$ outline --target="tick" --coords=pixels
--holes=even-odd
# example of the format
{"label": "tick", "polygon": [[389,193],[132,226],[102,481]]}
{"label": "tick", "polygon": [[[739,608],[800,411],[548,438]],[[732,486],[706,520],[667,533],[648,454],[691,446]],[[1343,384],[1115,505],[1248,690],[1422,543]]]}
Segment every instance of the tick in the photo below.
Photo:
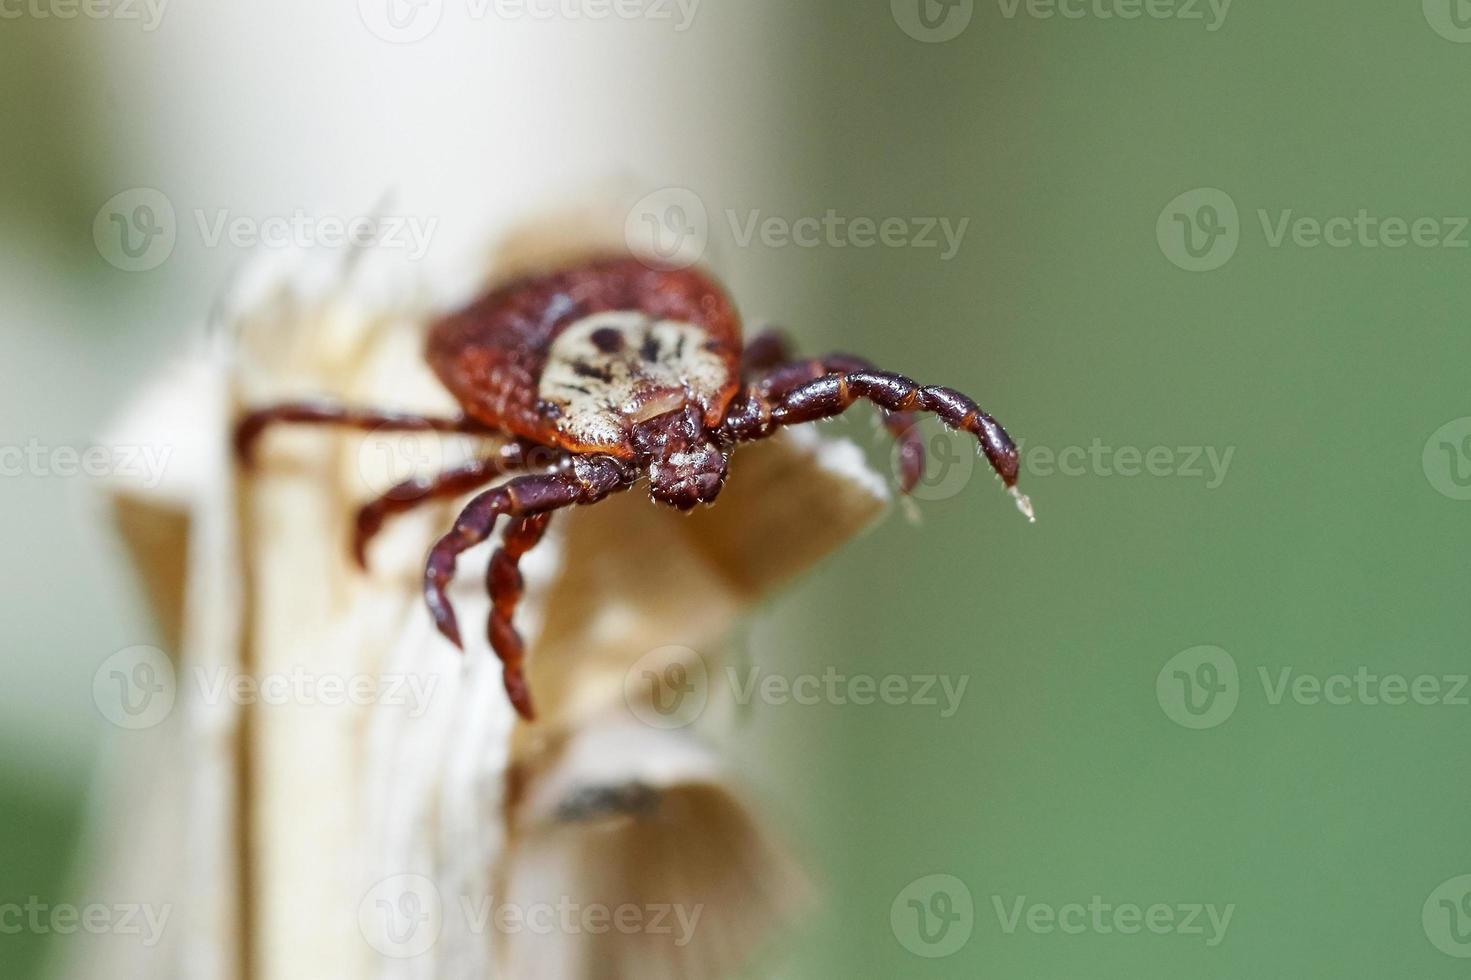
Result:
{"label": "tick", "polygon": [[517,562],[544,534],[554,510],[594,503],[646,480],[651,499],[684,512],[717,499],[735,446],[769,437],[782,427],[837,416],[860,398],[877,406],[898,445],[901,490],[909,492],[924,473],[924,447],[913,413],[931,412],[952,428],[969,432],[1028,518],[1031,504],[1016,489],[1019,453],[1007,432],[968,397],[950,388],[925,386],[844,353],[813,359],[795,358],[780,333],[765,332],[743,346],[738,314],[722,287],[702,270],[654,268],[633,257],[609,257],[505,285],[430,326],[426,350],[429,365],[463,409],[459,417],[439,418],[313,402],[282,403],[251,412],[237,427],[235,448],[247,463],[262,432],[276,423],[328,424],[367,430],[460,432],[503,440],[497,450],[434,476],[405,482],[359,510],[352,551],[364,568],[368,544],[387,519],[432,499],[457,497],[511,474],[521,474],[475,496],[428,554],[423,589],[435,626],[452,643],[463,650],[460,628],[446,592],[461,554],[488,539],[501,516],[511,520],[486,574],[491,601],[488,641],[503,664],[505,688],[517,712],[528,721],[535,716],[524,674],[525,648],[511,621],[524,587]]}

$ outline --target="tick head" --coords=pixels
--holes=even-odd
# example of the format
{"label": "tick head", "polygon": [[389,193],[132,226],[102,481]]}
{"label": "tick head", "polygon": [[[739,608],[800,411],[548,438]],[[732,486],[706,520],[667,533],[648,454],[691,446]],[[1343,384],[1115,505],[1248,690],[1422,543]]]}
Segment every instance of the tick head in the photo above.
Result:
{"label": "tick head", "polygon": [[651,499],[686,512],[701,503],[710,503],[718,496],[727,474],[726,454],[710,441],[701,424],[701,414],[697,406],[687,405],[680,409],[643,422],[635,428],[634,441],[646,461]]}
{"label": "tick head", "polygon": [[698,504],[713,502],[720,492],[727,474],[727,461],[724,454],[710,442],[700,442],[677,449],[653,460],[649,468],[651,499],[687,512]]}

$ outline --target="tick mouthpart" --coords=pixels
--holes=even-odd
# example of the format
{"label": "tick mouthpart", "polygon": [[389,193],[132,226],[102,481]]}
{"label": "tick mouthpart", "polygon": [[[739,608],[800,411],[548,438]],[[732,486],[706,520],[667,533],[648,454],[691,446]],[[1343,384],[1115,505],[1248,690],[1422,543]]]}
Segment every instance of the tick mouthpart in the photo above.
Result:
{"label": "tick mouthpart", "polygon": [[648,466],[650,500],[687,512],[700,504],[712,503],[720,493],[728,472],[728,460],[725,453],[710,441],[689,442],[678,438],[663,447],[663,451],[652,459]]}
{"label": "tick mouthpart", "polygon": [[676,452],[651,464],[649,471],[650,484],[649,491],[651,500],[688,512],[701,504],[712,503],[720,493],[726,476],[726,461],[724,455],[712,446],[707,445],[690,451]]}

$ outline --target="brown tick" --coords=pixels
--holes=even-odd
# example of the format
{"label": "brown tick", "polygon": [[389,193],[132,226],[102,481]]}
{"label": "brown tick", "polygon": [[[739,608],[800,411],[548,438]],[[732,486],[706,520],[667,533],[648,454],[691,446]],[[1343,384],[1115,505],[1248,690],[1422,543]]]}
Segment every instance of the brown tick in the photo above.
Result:
{"label": "brown tick", "polygon": [[427,361],[464,410],[458,418],[434,418],[308,402],[278,404],[251,413],[237,428],[236,448],[247,462],[258,436],[275,422],[330,424],[363,429],[462,433],[506,439],[499,450],[428,479],[410,480],[363,507],[357,515],[354,554],[364,566],[367,545],[388,517],[432,499],[460,496],[511,472],[525,473],[475,496],[428,555],[424,591],[434,622],[442,634],[462,649],[460,630],[446,591],[460,554],[488,539],[499,516],[512,519],[489,566],[489,642],[503,663],[505,688],[522,718],[534,714],[523,671],[524,647],[510,620],[523,590],[518,561],[543,536],[553,510],[597,502],[646,478],[651,499],[683,511],[717,499],[735,445],[768,437],[781,427],[837,416],[861,398],[883,410],[885,426],[898,441],[901,490],[910,491],[924,473],[924,447],[912,413],[932,412],[949,426],[975,435],[986,458],[1030,518],[1030,503],[1015,490],[1019,453],[1005,430],[966,396],[949,388],[925,386],[849,355],[794,360],[782,336],[765,332],[743,348],[738,315],[721,287],[702,271],[653,268],[632,257],[611,257],[505,285],[433,325],[428,334]]}

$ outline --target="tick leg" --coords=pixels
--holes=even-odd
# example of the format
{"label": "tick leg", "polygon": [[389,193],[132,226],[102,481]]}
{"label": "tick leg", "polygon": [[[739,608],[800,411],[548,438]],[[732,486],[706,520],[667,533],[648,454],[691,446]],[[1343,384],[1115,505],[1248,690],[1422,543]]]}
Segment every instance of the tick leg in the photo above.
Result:
{"label": "tick leg", "polygon": [[457,647],[463,648],[456,617],[446,592],[460,554],[487,540],[500,516],[524,517],[545,513],[568,506],[595,503],[615,491],[628,489],[637,477],[637,471],[631,464],[606,456],[574,456],[561,472],[523,476],[481,493],[466,506],[451,529],[431,549],[426,565],[424,594],[435,624],[439,631]]}
{"label": "tick leg", "polygon": [[404,513],[433,500],[452,498],[476,489],[507,473],[528,469],[542,462],[537,456],[545,453],[547,464],[564,462],[567,458],[565,452],[518,441],[501,446],[496,455],[471,460],[460,466],[431,477],[410,479],[397,485],[375,500],[363,506],[356,516],[353,543],[353,554],[360,568],[367,568],[366,554],[368,545],[389,518]]}
{"label": "tick leg", "polygon": [[[760,381],[761,390],[768,399],[778,401],[802,384],[833,374],[876,373],[874,365],[861,357],[842,353],[834,353],[818,359],[791,362],[770,367]],[[910,493],[923,476],[925,467],[925,447],[915,414],[910,411],[881,409],[884,427],[897,442],[899,456],[900,488],[903,493]]]}
{"label": "tick leg", "polygon": [[489,642],[503,664],[505,687],[511,702],[520,716],[529,721],[535,716],[524,674],[524,642],[513,626],[514,612],[524,592],[524,581],[519,568],[519,559],[542,539],[551,518],[550,511],[515,520],[507,528],[501,544],[492,557],[487,571],[487,585],[492,604],[488,627]]}
{"label": "tick leg", "polygon": [[747,344],[742,353],[742,376],[747,382],[754,381],[760,375],[784,362],[790,361],[796,356],[790,341],[784,332],[777,329],[767,329],[758,334]]}
{"label": "tick leg", "polygon": [[860,398],[892,412],[932,412],[950,427],[969,432],[977,438],[983,453],[1014,497],[1023,513],[1032,519],[1031,503],[1015,489],[1020,462],[1016,446],[1002,426],[965,395],[947,387],[923,386],[902,375],[865,369],[832,374],[796,384],[777,396],[768,395],[761,385],[751,386],[733,402],[721,427],[720,437],[733,442],[754,440],[769,436],[776,428],[837,416]]}
{"label": "tick leg", "polygon": [[268,427],[281,423],[296,424],[334,425],[368,431],[431,431],[462,434],[491,435],[502,433],[468,417],[439,418],[403,413],[351,408],[327,402],[296,402],[279,404],[252,411],[236,427],[234,442],[238,457],[248,465],[253,461],[255,445]]}

